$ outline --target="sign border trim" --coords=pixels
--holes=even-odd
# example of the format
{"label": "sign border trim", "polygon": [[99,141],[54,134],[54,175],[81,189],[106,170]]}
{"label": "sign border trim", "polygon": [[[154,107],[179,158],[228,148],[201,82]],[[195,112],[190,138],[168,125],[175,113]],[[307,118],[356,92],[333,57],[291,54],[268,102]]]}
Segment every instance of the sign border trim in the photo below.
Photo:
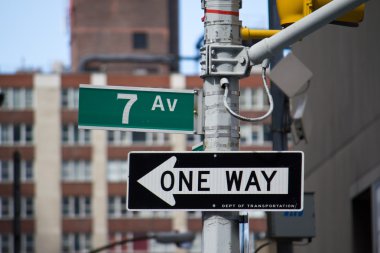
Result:
{"label": "sign border trim", "polygon": [[[195,151],[132,151],[128,153],[128,157],[127,180],[127,195],[126,193],[127,200],[126,207],[128,211],[252,211],[275,212],[285,212],[290,211],[295,212],[304,210],[304,192],[305,194],[304,187],[304,151],[287,151],[213,151],[201,151],[203,152]],[[301,171],[301,205],[300,209],[268,209],[148,209],[150,210],[142,209],[128,209],[129,204],[129,200],[128,195],[130,183],[129,182],[129,162],[131,153],[162,153],[167,154],[174,153],[172,154],[185,153],[195,153],[193,154],[202,153],[208,153],[212,154],[225,153],[298,153],[302,154]]]}

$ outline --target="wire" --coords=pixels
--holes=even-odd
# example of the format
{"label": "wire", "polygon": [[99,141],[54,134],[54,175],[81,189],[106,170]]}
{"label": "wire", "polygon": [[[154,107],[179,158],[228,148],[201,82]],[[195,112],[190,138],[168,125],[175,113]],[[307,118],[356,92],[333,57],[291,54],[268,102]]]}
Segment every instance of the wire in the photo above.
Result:
{"label": "wire", "polygon": [[270,245],[272,242],[268,242],[266,243],[265,243],[259,246],[254,252],[255,253],[257,253],[263,248]]}
{"label": "wire", "polygon": [[224,96],[223,101],[225,107],[230,114],[236,118],[240,119],[241,120],[251,122],[255,122],[263,120],[270,116],[273,110],[274,105],[273,104],[273,98],[271,94],[270,93],[269,88],[267,83],[266,70],[267,69],[269,64],[269,60],[265,59],[262,64],[262,74],[261,74],[265,91],[267,95],[269,102],[269,108],[267,112],[263,115],[255,118],[250,118],[242,116],[234,112],[229,106],[227,102],[228,92],[228,86],[229,82],[227,78],[222,78],[221,81],[221,86],[225,88]]}

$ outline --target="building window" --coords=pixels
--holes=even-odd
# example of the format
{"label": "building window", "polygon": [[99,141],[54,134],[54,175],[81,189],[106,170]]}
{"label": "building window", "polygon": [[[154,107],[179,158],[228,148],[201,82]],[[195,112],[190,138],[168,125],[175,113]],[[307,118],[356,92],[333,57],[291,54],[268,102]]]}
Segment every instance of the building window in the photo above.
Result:
{"label": "building window", "polygon": [[250,134],[251,132],[250,125],[241,125],[240,130],[240,143],[244,145],[248,145],[251,144],[250,141]]}
{"label": "building window", "polygon": [[13,218],[13,201],[11,197],[0,197],[0,219],[9,219]]}
{"label": "building window", "polygon": [[[131,241],[124,244],[118,245],[117,245],[109,250],[108,252],[111,253],[133,252],[133,242]],[[132,233],[128,233],[116,232],[117,233],[109,234],[109,243],[112,243],[120,241],[127,238],[130,239],[134,238]]]}
{"label": "building window", "polygon": [[198,218],[198,219],[202,218],[202,212],[198,211],[190,211],[186,212],[188,213],[188,218]]}
{"label": "building window", "polygon": [[0,181],[3,182],[12,182],[13,180],[13,166],[11,161],[2,161],[4,160],[0,161]]}
{"label": "building window", "polygon": [[25,125],[25,142],[28,143],[32,143],[33,137],[33,130],[31,125]]}
{"label": "building window", "polygon": [[196,145],[200,144],[202,141],[202,135],[190,134],[188,135],[186,135],[187,145],[193,146]]}
{"label": "building window", "polygon": [[9,234],[0,234],[0,252],[3,253],[9,253],[13,252],[13,247],[12,249],[13,243],[12,236]]}
{"label": "building window", "polygon": [[69,124],[67,125],[63,125],[61,129],[61,139],[63,144],[74,145],[89,145],[91,140],[90,135],[90,130],[86,129],[78,129],[78,126],[73,124]]}
{"label": "building window", "polygon": [[21,200],[21,216],[28,219],[33,218],[34,214],[34,202],[32,197],[23,197]]}
{"label": "building window", "polygon": [[131,138],[132,134],[131,132],[121,131],[107,131],[107,136],[108,144],[113,145],[121,146],[124,145],[129,145],[132,143],[132,139]]}
{"label": "building window", "polygon": [[13,128],[13,141],[16,143],[20,143],[21,139],[21,126],[19,125],[14,125]]}
{"label": "building window", "polygon": [[33,94],[32,89],[25,89],[25,108],[30,109],[32,109],[33,105]]}
{"label": "building window", "polygon": [[146,136],[147,138],[147,133],[143,132],[132,132],[132,139],[133,143],[145,143],[147,139]]}
{"label": "building window", "polygon": [[163,145],[168,142],[168,138],[169,139],[167,134],[162,133],[148,132],[150,133],[146,133],[146,139],[147,145]]}
{"label": "building window", "polygon": [[252,89],[241,89],[240,92],[239,103],[239,107],[242,109],[248,109],[250,108],[249,99],[250,94],[251,90]]}
{"label": "building window", "polygon": [[61,107],[64,109],[78,109],[79,105],[79,89],[75,88],[69,88],[67,89],[62,89],[61,92]]}
{"label": "building window", "polygon": [[34,236],[31,234],[25,234],[21,236],[21,240],[22,250],[23,253],[33,253],[35,248]]}
{"label": "building window", "polygon": [[246,89],[242,89],[240,94],[239,103],[241,108],[247,110],[262,110],[264,107],[264,102],[265,100],[263,90],[262,88],[244,88]]}
{"label": "building window", "polygon": [[[9,197],[0,197],[0,219],[12,219],[14,214],[13,213],[13,198]],[[24,218],[28,219],[33,218],[34,212],[34,201],[32,197],[22,197],[21,200],[21,211],[21,217]]]}
{"label": "building window", "polygon": [[253,143],[262,144],[263,142],[263,126],[261,125],[253,125],[252,128],[251,134],[251,138]]}
{"label": "building window", "polygon": [[128,212],[126,206],[126,198],[122,196],[109,196],[108,199],[108,216],[111,218],[131,217],[133,216],[133,212]]}
{"label": "building window", "polygon": [[[24,253],[31,253],[35,252],[34,240],[34,236],[31,234],[22,234],[21,237],[21,252]],[[13,236],[10,234],[0,234],[0,253],[10,253],[14,252],[13,249]]]}
{"label": "building window", "polygon": [[155,145],[164,145],[169,142],[169,135],[164,133],[148,132],[149,133],[139,132],[114,131],[108,131],[107,134],[108,145],[122,146],[126,146],[134,144]]}
{"label": "building window", "polygon": [[242,145],[259,145],[263,144],[264,140],[263,131],[263,125],[241,125],[240,132],[240,136],[241,136],[240,140]]}
{"label": "building window", "polygon": [[171,213],[166,211],[142,211],[144,212],[136,211],[129,211],[128,216],[128,217],[141,218],[145,219],[160,218],[169,218],[171,217]]}
{"label": "building window", "polygon": [[90,197],[80,196],[66,196],[62,198],[62,213],[63,217],[68,218],[89,218],[91,214],[91,199]]}
{"label": "building window", "polygon": [[262,88],[255,88],[257,89],[252,89],[252,99],[253,109],[260,110],[262,110],[263,109],[265,105],[265,101],[266,95],[264,95],[264,92]]}
{"label": "building window", "polygon": [[4,99],[3,103],[2,108],[6,110],[19,110],[32,109],[33,105],[33,94],[32,89],[26,88],[7,88],[1,89],[0,87],[0,91],[2,91],[5,96]]}
{"label": "building window", "polygon": [[126,182],[127,178],[127,161],[125,160],[110,160],[108,161],[107,170],[107,175],[108,181],[113,182]]}
{"label": "building window", "polygon": [[33,128],[31,125],[25,124],[0,124],[0,144],[5,145],[27,145],[32,144],[33,140]]}
{"label": "building window", "polygon": [[63,160],[61,169],[62,181],[80,181],[78,182],[85,181],[90,181],[91,179],[91,168],[90,163],[89,161],[81,160],[71,160],[69,161],[64,161]]}
{"label": "building window", "polygon": [[62,243],[62,252],[66,253],[77,252],[87,251],[92,248],[91,247],[91,235],[86,233],[72,233],[68,234],[63,234]]}
{"label": "building window", "polygon": [[[13,161],[9,160],[0,160],[0,182],[13,182],[13,169],[14,171]],[[21,173],[21,181],[24,182],[29,182],[33,180],[33,162],[28,160],[26,161],[21,161],[20,165]]]}
{"label": "building window", "polygon": [[133,36],[133,48],[136,49],[147,49],[148,47],[148,35],[145,33],[134,33]]}
{"label": "building window", "polygon": [[25,161],[21,162],[21,180],[25,182],[28,182],[33,180],[34,171],[33,170],[33,162],[29,160],[27,161]]}
{"label": "building window", "polygon": [[14,134],[11,135],[12,130],[13,131],[11,128],[11,125],[1,124],[0,125],[0,138],[1,144],[11,144],[11,141],[12,137],[10,137]]}

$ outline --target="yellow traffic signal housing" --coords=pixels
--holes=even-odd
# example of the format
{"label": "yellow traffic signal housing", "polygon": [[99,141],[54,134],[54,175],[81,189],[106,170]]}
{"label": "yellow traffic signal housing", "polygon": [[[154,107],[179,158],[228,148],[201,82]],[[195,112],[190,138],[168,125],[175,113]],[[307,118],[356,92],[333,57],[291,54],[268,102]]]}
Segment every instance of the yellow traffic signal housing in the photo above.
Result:
{"label": "yellow traffic signal housing", "polygon": [[[281,26],[285,27],[297,21],[307,15],[311,13],[321,7],[330,2],[332,0],[277,0],[277,8],[280,20]],[[330,23],[341,25],[354,27],[359,25],[359,23],[364,19],[364,14],[365,4],[363,4]]]}

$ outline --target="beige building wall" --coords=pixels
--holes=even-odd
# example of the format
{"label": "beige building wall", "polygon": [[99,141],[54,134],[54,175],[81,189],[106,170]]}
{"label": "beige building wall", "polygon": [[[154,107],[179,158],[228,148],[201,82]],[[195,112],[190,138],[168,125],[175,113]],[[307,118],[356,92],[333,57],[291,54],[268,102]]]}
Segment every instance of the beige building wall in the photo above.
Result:
{"label": "beige building wall", "polygon": [[[107,201],[107,135],[105,130],[91,130],[92,150],[92,199],[92,221],[93,225],[92,244],[93,248],[96,248],[108,244]],[[90,83],[94,85],[106,85],[106,74],[92,74]]]}
{"label": "beige building wall", "polygon": [[[184,232],[188,230],[187,217],[187,212],[180,211],[172,212],[173,216],[173,228],[171,228],[175,231],[179,231]],[[170,134],[170,141],[172,148],[173,151],[179,151],[177,152],[186,151],[186,135],[184,134]],[[170,87],[173,89],[185,89],[186,85],[186,81],[184,76],[179,74],[172,74],[170,77]],[[182,250],[178,249],[177,252],[185,252]]]}
{"label": "beige building wall", "polygon": [[[356,252],[371,252],[363,249],[354,252],[354,245],[357,239],[354,235],[353,218],[353,199],[366,189],[370,189],[371,185],[380,179],[380,173],[378,169],[380,165],[380,98],[380,76],[378,12],[380,8],[380,1],[368,1],[366,8],[365,21],[357,28],[351,28],[329,25],[303,40],[295,46],[294,53],[314,74],[310,87],[307,92],[308,100],[304,119],[307,126],[306,132],[308,141],[295,147],[305,151],[305,191],[315,191],[316,221],[316,237],[310,245],[305,247],[296,247],[294,252],[302,252],[315,253],[319,252],[330,253],[343,252],[347,253]],[[374,219],[371,225],[376,225]]]}
{"label": "beige building wall", "polygon": [[61,184],[60,180],[61,162],[61,147],[60,142],[61,138],[60,103],[60,76],[54,75],[34,75],[34,88],[35,124],[34,128],[35,152],[35,204],[36,238],[35,252],[42,252],[57,253],[61,251]]}

